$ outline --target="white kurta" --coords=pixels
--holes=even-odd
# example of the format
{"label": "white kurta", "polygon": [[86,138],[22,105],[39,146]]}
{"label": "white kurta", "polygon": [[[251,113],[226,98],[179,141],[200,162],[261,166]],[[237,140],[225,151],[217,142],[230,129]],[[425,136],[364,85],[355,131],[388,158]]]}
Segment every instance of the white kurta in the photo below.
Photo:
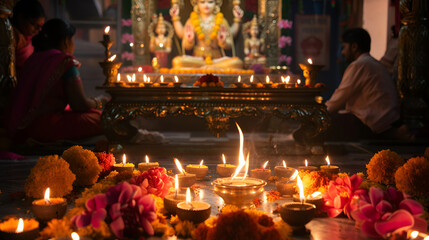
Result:
{"label": "white kurta", "polygon": [[367,53],[360,55],[357,59],[350,64],[344,73],[343,78],[339,86],[335,91],[330,100],[326,102],[329,112],[336,112],[344,109],[357,117],[375,133],[381,133],[389,129],[394,122],[400,119],[400,112],[399,97],[397,91],[396,86],[391,77],[383,65]]}

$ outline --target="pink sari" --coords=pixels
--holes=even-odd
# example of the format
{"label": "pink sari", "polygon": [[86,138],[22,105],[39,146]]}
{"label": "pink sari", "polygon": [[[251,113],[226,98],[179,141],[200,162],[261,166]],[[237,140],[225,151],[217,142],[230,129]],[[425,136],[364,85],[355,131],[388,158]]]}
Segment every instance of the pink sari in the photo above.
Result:
{"label": "pink sari", "polygon": [[75,140],[96,135],[101,133],[100,120],[100,111],[92,110],[88,112],[75,112],[64,109],[68,104],[62,77],[66,71],[75,65],[74,57],[55,49],[45,51],[35,52],[27,61],[22,70],[22,74],[18,80],[18,85],[13,95],[7,126],[10,135],[18,141],[31,137],[39,141],[46,142],[54,141],[62,139]]}

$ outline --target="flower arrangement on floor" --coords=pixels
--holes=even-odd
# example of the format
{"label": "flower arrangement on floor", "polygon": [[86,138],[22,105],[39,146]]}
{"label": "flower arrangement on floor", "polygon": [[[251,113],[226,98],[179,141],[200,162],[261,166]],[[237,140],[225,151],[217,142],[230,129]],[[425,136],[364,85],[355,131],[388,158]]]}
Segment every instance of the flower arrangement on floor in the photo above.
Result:
{"label": "flower arrangement on floor", "polygon": [[99,174],[102,170],[102,167],[99,165],[98,160],[94,153],[90,150],[84,149],[80,146],[76,145],[76,146],[71,147],[63,152],[62,158],[70,164],[70,168],[72,172],[76,175],[76,179],[75,184],[78,186],[89,186],[95,184],[98,178]]}
{"label": "flower arrangement on floor", "polygon": [[102,167],[102,171],[100,172],[99,177],[104,177],[108,175],[113,169],[113,167],[115,163],[115,158],[113,154],[112,153],[100,152],[96,152],[95,154],[98,160],[99,165]]}
{"label": "flower arrangement on floor", "polygon": [[223,87],[224,85],[225,84],[221,81],[219,76],[216,76],[212,74],[208,74],[201,76],[193,85],[193,86],[204,87]]}
{"label": "flower arrangement on floor", "polygon": [[384,150],[380,151],[374,155],[366,166],[367,168],[368,180],[378,183],[386,185],[393,185],[395,182],[395,173],[397,169],[405,163],[404,159],[396,153],[389,150]]}

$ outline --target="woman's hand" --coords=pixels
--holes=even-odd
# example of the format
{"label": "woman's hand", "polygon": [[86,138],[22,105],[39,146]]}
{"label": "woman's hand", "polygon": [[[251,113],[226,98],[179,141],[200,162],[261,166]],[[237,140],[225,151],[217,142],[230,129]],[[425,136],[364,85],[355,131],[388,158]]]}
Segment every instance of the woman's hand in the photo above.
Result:
{"label": "woman's hand", "polygon": [[171,17],[175,17],[179,16],[180,11],[179,8],[178,4],[174,4],[170,9],[169,12]]}
{"label": "woman's hand", "polygon": [[195,34],[192,26],[188,24],[185,25],[185,30],[184,32],[185,36],[185,40],[188,42],[193,42],[194,40]]}
{"label": "woman's hand", "polygon": [[237,4],[235,7],[234,5],[233,12],[233,13],[235,20],[240,20],[240,22],[244,14],[244,12]]}
{"label": "woman's hand", "polygon": [[227,31],[225,26],[221,26],[219,30],[218,37],[218,42],[219,46],[225,46],[226,42],[227,35]]}

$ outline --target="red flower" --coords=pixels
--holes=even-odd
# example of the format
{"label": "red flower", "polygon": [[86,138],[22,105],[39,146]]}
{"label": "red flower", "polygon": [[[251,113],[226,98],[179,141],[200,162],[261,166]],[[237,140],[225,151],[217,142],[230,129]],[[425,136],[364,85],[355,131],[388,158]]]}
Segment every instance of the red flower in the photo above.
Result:
{"label": "red flower", "polygon": [[95,154],[98,160],[99,165],[102,167],[102,171],[100,174],[100,176],[105,176],[109,174],[113,169],[113,166],[115,162],[115,158],[113,154],[112,153],[100,152],[96,152]]}
{"label": "red flower", "polygon": [[144,172],[138,176],[134,177],[130,180],[130,183],[141,187],[144,194],[148,193],[153,194],[160,197],[164,197],[169,193],[169,189],[173,186],[174,182],[174,178],[168,176],[165,169],[161,167],[155,167],[148,170]]}
{"label": "red flower", "polygon": [[207,74],[202,76],[201,76],[198,81],[201,83],[206,82],[206,83],[210,83],[211,82],[216,83],[220,81],[220,77],[216,76],[212,74]]}

